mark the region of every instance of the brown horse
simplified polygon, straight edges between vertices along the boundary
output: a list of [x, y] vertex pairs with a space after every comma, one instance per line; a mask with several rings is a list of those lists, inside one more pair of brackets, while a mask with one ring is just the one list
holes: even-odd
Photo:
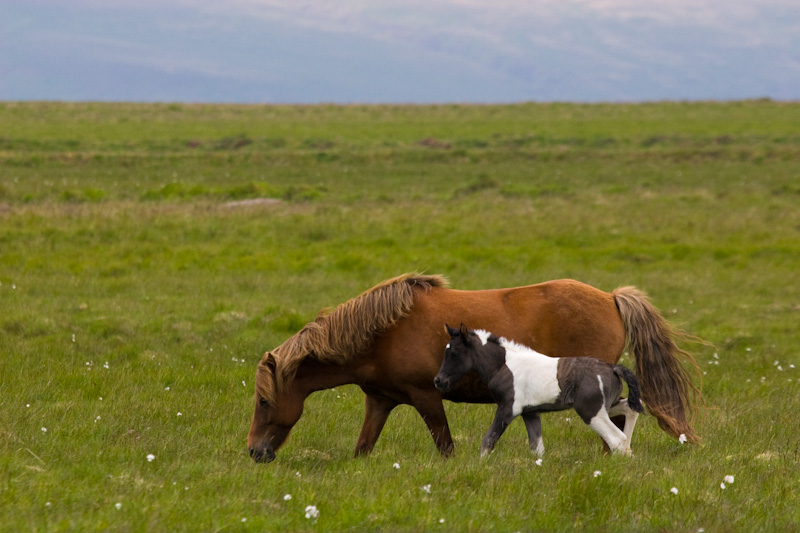
[[690, 442], [699, 440], [689, 421], [700, 395], [682, 365], [681, 358], [697, 366], [689, 354], [679, 349], [673, 340], [676, 334], [642, 292], [627, 286], [608, 293], [573, 280], [558, 280], [517, 288], [470, 291], [452, 290], [442, 276], [408, 274], [385, 281], [319, 317], [261, 359], [256, 374], [255, 412], [248, 438], [248, 448], [254, 461], [270, 462], [302, 414], [304, 401], [313, 392], [346, 384], [358, 384], [366, 395], [365, 419], [355, 449], [356, 456], [371, 452], [391, 411], [399, 404], [411, 404], [423, 418], [440, 453], [446, 456], [453, 452], [453, 443], [441, 399], [459, 402], [494, 403], [490, 390], [474, 376], [463, 379], [444, 395], [433, 385], [448, 339], [444, 323], [471, 324], [544, 353], [570, 357], [590, 355], [610, 363], [616, 363], [627, 343], [634, 355], [644, 401], [663, 429], [676, 438], [683, 434]]

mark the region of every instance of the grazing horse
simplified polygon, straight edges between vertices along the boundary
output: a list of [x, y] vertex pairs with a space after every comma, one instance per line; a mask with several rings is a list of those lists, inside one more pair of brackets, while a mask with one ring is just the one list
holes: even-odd
[[[540, 413], [574, 408], [583, 421], [587, 424], [605, 441], [612, 453], [631, 455], [630, 443], [638, 414], [643, 411], [637, 378], [629, 369], [621, 365], [612, 365], [591, 357], [565, 358], [551, 357], [483, 330], [469, 330], [462, 324], [459, 330], [445, 326], [451, 339], [446, 347], [442, 365], [434, 380], [435, 387], [445, 394], [470, 371], [475, 371], [482, 381], [487, 384], [498, 405], [494, 419], [481, 444], [481, 456], [487, 456], [515, 417], [522, 415], [528, 433], [530, 450], [541, 456], [544, 452]], [[624, 415], [624, 430], [620, 430], [611, 420], [610, 416]], [[628, 384], [629, 398], [621, 399], [623, 379]]]
[[303, 412], [304, 400], [313, 392], [346, 384], [358, 384], [366, 395], [365, 417], [354, 454], [368, 454], [373, 448], [391, 411], [399, 404], [411, 404], [423, 418], [440, 453], [446, 456], [453, 452], [453, 443], [442, 401], [494, 403], [490, 391], [473, 374], [443, 395], [433, 384], [448, 337], [442, 323], [471, 323], [543, 353], [572, 357], [592, 355], [611, 364], [617, 361], [627, 343], [634, 354], [644, 402], [663, 428], [676, 438], [683, 433], [690, 442], [699, 440], [689, 421], [699, 394], [683, 366], [682, 358], [697, 366], [689, 354], [679, 349], [673, 340], [676, 334], [642, 292], [628, 286], [608, 293], [574, 280], [557, 280], [524, 287], [472, 291], [452, 290], [442, 276], [407, 274], [383, 282], [318, 317], [261, 359], [256, 374], [254, 414], [247, 441], [251, 457], [257, 462], [271, 462]]

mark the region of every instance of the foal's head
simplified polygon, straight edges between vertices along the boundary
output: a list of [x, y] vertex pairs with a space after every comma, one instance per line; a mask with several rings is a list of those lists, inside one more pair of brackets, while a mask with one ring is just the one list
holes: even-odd
[[485, 343], [475, 332], [467, 329], [463, 323], [458, 330], [445, 325], [447, 331], [451, 338], [446, 347], [441, 367], [434, 380], [435, 387], [443, 393], [447, 392], [468, 372], [475, 369], [480, 350]]

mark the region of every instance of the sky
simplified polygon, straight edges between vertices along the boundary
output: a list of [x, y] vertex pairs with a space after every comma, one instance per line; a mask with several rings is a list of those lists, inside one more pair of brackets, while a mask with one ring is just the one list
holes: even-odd
[[617, 102], [667, 100], [727, 100], [757, 98], [800, 101], [800, 0], [181, 0], [0, 0], [0, 100], [276, 103], [492, 103], [535, 101]]

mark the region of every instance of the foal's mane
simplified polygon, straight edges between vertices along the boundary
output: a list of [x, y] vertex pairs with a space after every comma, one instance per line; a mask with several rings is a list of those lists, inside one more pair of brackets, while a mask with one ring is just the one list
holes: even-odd
[[[448, 287], [448, 282], [443, 276], [408, 273], [385, 281], [329, 311], [323, 310], [314, 321], [309, 323], [270, 353], [266, 353], [259, 364], [256, 379], [256, 395], [272, 403], [277, 393], [283, 391], [294, 377], [300, 364], [308, 357], [327, 364], [345, 364], [369, 350], [376, 335], [392, 327], [397, 321], [410, 313], [415, 303], [416, 289], [428, 290], [433, 287]], [[274, 359], [274, 374], [267, 360], [271, 354]]]
[[507, 352], [509, 351], [524, 352], [531, 352], [538, 353], [530, 347], [523, 345], [505, 337], [501, 337], [489, 331], [480, 329], [472, 331], [482, 339], [486, 339], [486, 344], [491, 343], [501, 347]]

